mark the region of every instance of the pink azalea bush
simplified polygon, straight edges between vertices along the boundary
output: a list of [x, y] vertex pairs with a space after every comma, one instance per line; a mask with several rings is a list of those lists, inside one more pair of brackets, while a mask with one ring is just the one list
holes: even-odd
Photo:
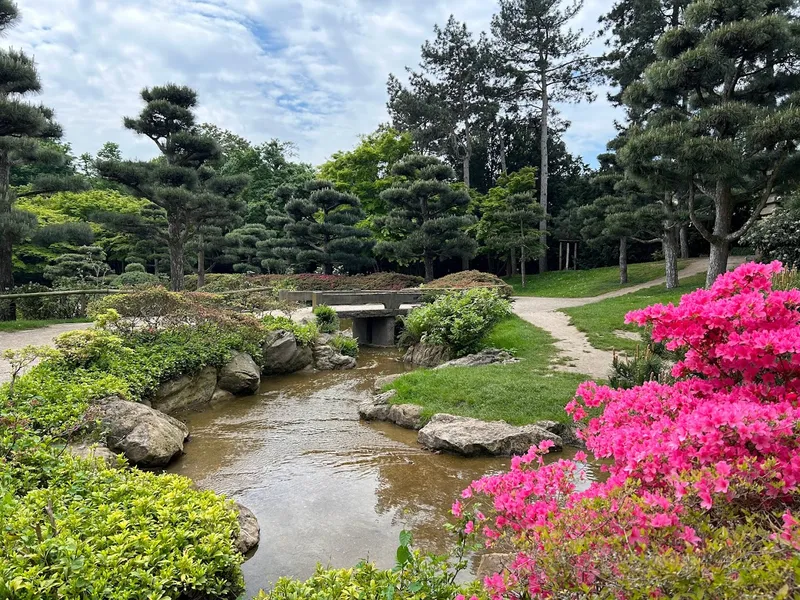
[[548, 441], [512, 461], [510, 472], [475, 481], [452, 508], [464, 532], [478, 536], [488, 546], [517, 553], [508, 569], [486, 578], [485, 584], [492, 598], [782, 598], [800, 595], [800, 515], [800, 437], [800, 290], [773, 291], [772, 279], [783, 267], [777, 262], [768, 265], [749, 263], [719, 278], [709, 290], [700, 289], [683, 297], [678, 305], [657, 305], [629, 313], [627, 321], [651, 328], [653, 338], [682, 357], [673, 367], [674, 385], [650, 383], [628, 390], [616, 390], [591, 382], [581, 385], [567, 409], [576, 421], [584, 421], [581, 436], [596, 459], [608, 459], [605, 482], [583, 483], [585, 455], [545, 465]]

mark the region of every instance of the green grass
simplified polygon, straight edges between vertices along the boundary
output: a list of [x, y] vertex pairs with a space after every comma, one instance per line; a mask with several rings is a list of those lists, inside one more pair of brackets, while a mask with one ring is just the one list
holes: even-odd
[[577, 386], [587, 378], [580, 375], [553, 371], [549, 362], [558, 353], [549, 334], [515, 316], [499, 323], [485, 340], [486, 346], [513, 350], [522, 361], [517, 364], [415, 371], [399, 379], [390, 386], [399, 392], [392, 403], [409, 403], [423, 405], [425, 418], [437, 413], [447, 413], [487, 420], [504, 420], [517, 425], [526, 424], [541, 420], [572, 422], [564, 411], [564, 406], [572, 397]]
[[614, 331], [621, 330], [641, 333], [642, 329], [635, 325], [624, 325], [624, 317], [630, 311], [658, 303], [666, 304], [670, 302], [677, 303], [681, 296], [705, 285], [705, 273], [682, 279], [677, 289], [668, 290], [661, 286], [651, 287], [629, 294], [578, 307], [561, 310], [570, 317], [573, 325], [582, 332], [586, 333], [592, 346], [604, 350], [615, 350], [631, 353], [642, 343], [617, 336]]
[[[664, 276], [664, 262], [630, 264], [628, 268], [628, 283], [622, 287], [619, 282], [619, 270], [617, 266], [578, 271], [554, 271], [528, 277], [526, 287], [522, 289], [520, 276], [504, 278], [513, 288], [515, 295], [522, 296], [572, 298], [592, 297], [623, 288], [651, 281]], [[688, 261], [678, 261], [679, 269], [683, 269]]]
[[90, 323], [92, 320], [85, 318], [77, 318], [75, 319], [51, 320], [26, 320], [4, 321], [0, 321], [0, 332], [13, 332], [41, 328], [56, 324], [69, 323]]

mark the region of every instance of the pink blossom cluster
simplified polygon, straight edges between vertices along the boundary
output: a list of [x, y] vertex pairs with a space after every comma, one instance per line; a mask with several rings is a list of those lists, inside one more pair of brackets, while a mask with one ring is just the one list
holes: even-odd
[[[517, 558], [509, 569], [487, 578], [484, 583], [494, 599], [519, 596], [550, 597], [554, 589], [593, 586], [603, 568], [607, 570], [621, 552], [660, 552], [702, 547], [704, 541], [687, 516], [699, 512], [784, 508], [783, 527], [775, 536], [799, 549], [800, 529], [791, 510], [800, 493], [800, 403], [800, 291], [772, 291], [772, 277], [783, 268], [776, 262], [768, 265], [749, 263], [719, 278], [709, 290], [698, 290], [683, 297], [678, 305], [656, 305], [628, 314], [627, 320], [650, 328], [654, 340], [683, 355], [672, 370], [677, 382], [670, 385], [653, 382], [628, 390], [616, 390], [591, 382], [581, 385], [567, 409], [576, 421], [585, 420], [589, 411], [603, 410], [599, 417], [590, 419], [580, 434], [595, 458], [611, 460], [608, 479], [579, 492], [576, 483], [582, 470], [577, 462], [564, 460], [544, 465], [547, 442], [512, 461], [510, 472], [475, 481], [452, 508], [467, 533], [478, 532], [489, 546], [501, 539], [518, 550]], [[475, 506], [482, 497], [492, 501], [488, 518]]]

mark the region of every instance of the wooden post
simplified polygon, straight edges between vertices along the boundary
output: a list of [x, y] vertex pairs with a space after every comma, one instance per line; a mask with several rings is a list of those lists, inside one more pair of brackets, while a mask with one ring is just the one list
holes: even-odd
[[562, 270], [562, 266], [563, 258], [562, 254], [563, 250], [563, 241], [559, 240], [559, 261], [558, 270]]
[[578, 247], [578, 243], [576, 240], [574, 243], [573, 241], [574, 249], [573, 266], [574, 270], [577, 270], [577, 259]]

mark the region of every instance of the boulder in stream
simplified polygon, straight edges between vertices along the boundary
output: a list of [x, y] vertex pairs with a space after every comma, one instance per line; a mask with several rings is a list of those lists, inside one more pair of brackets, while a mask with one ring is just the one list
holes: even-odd
[[235, 503], [235, 507], [237, 511], [240, 531], [235, 543], [237, 549], [240, 553], [245, 554], [257, 546], [260, 540], [260, 526], [255, 515], [250, 509], [239, 503]]
[[215, 367], [208, 366], [193, 374], [179, 377], [163, 383], [159, 386], [150, 404], [153, 408], [167, 414], [171, 414], [179, 411], [198, 407], [210, 402], [217, 385], [217, 371]]
[[241, 352], [233, 352], [230, 360], [220, 371], [216, 388], [227, 391], [235, 395], [253, 394], [257, 391], [260, 384], [261, 370], [249, 354]]
[[313, 346], [313, 353], [314, 367], [318, 370], [347, 370], [355, 368], [356, 364], [356, 359], [352, 357], [341, 354], [328, 343], [329, 338], [320, 336]]
[[445, 346], [431, 345], [421, 343], [411, 346], [404, 355], [404, 362], [412, 364], [416, 366], [427, 367], [435, 367], [444, 363], [450, 360], [451, 356], [449, 349]]
[[92, 405], [87, 412], [87, 421], [97, 421], [105, 438], [107, 446], [111, 451], [122, 453], [134, 465], [154, 467], [167, 465], [174, 457], [183, 451], [183, 444], [188, 436], [188, 429], [185, 424], [159, 411], [138, 403], [123, 400], [115, 396], [100, 400]]
[[520, 455], [526, 453], [532, 445], [536, 445], [545, 440], [552, 440], [555, 444], [554, 449], [560, 449], [563, 445], [562, 439], [554, 433], [536, 425], [530, 425], [518, 427], [509, 424], [504, 421], [486, 421], [447, 414], [435, 414], [419, 432], [418, 439], [421, 445], [431, 450], [449, 452], [469, 456], [488, 455], [501, 456]]
[[313, 355], [310, 347], [299, 344], [293, 333], [281, 330], [276, 330], [268, 334], [262, 346], [263, 352], [263, 374], [286, 374], [302, 370], [313, 363]]
[[423, 423], [422, 413], [424, 408], [418, 405], [410, 404], [388, 404], [398, 394], [395, 389], [376, 396], [371, 400], [363, 403], [359, 406], [359, 417], [367, 421], [384, 421], [391, 422], [403, 428], [419, 430]]

